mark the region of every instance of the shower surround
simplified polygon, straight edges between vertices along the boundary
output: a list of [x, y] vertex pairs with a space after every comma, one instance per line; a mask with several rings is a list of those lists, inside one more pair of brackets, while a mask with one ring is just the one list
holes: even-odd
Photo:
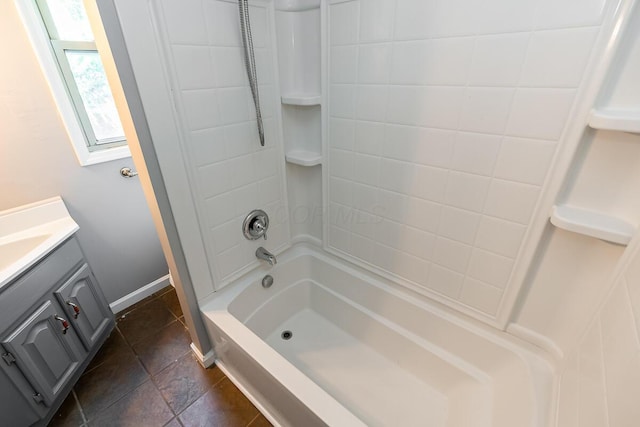
[[[421, 407], [431, 407], [432, 425], [501, 425], [562, 426], [583, 408], [571, 401], [571, 390], [583, 389], [576, 361], [578, 348], [594, 336], [592, 322], [610, 289], [620, 289], [620, 276], [631, 262], [638, 240], [632, 239], [628, 249], [592, 238], [596, 227], [588, 223], [582, 236], [551, 227], [552, 206], [594, 205], [605, 214], [626, 220], [634, 234], [640, 214], [634, 202], [603, 209], [580, 189], [613, 181], [600, 158], [616, 158], [631, 170], [640, 163], [638, 137], [586, 128], [592, 106], [616, 106], [616, 93], [636, 93], [634, 85], [609, 69], [627, 69], [620, 52], [640, 52], [624, 40], [639, 12], [634, 0], [543, 1], [469, 0], [249, 0], [266, 146], [260, 147], [253, 103], [244, 67], [237, 2], [226, 0], [148, 1], [98, 0], [137, 132], [141, 154], [150, 170], [163, 221], [175, 230], [170, 249], [186, 261], [172, 272], [195, 296], [189, 304], [199, 308], [219, 363], [275, 424], [390, 425], [396, 396], [408, 409], [405, 425], [419, 424]], [[380, 377], [379, 387], [366, 387], [379, 373], [350, 372], [364, 381], [362, 390], [340, 383], [340, 370], [358, 363], [356, 358], [396, 374]], [[262, 209], [271, 217], [267, 240], [245, 240], [242, 234], [242, 221], [252, 209]], [[640, 182], [636, 173], [615, 181], [620, 198]], [[276, 255], [280, 263], [272, 268], [255, 257], [259, 245]], [[274, 286], [264, 290], [259, 284], [266, 273], [274, 276]], [[607, 400], [602, 380], [595, 401]], [[485, 411], [471, 405], [477, 399], [488, 403]], [[294, 333], [289, 341], [280, 339], [284, 328]], [[366, 404], [387, 397], [390, 405]], [[632, 90], [610, 87], [625, 81]], [[500, 409], [510, 402], [521, 411]], [[618, 415], [633, 410], [619, 404]], [[361, 399], [364, 389], [372, 399]]]

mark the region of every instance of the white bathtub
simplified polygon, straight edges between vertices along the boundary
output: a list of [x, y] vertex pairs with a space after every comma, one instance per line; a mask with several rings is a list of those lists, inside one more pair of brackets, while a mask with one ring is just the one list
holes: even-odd
[[[219, 364], [274, 424], [298, 426], [328, 425], [335, 426], [466, 426], [483, 427], [550, 426], [554, 378], [549, 364], [534, 349], [505, 334], [404, 294], [382, 280], [309, 246], [299, 245], [279, 256], [279, 263], [272, 269], [263, 268], [249, 274], [216, 294], [201, 305]], [[274, 284], [268, 290], [261, 287], [261, 278], [268, 272], [274, 276]], [[292, 337], [286, 340], [281, 337], [283, 331], [291, 331]]]

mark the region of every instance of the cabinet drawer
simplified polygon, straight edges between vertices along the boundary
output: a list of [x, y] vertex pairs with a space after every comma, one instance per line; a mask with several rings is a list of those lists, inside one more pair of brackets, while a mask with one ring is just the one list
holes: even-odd
[[112, 314], [98, 289], [97, 284], [87, 264], [85, 264], [54, 292], [59, 302], [66, 311], [67, 315], [87, 350], [91, 350], [100, 339], [110, 325]]
[[0, 309], [3, 319], [20, 319], [31, 310], [33, 306], [47, 294], [51, 292], [53, 286], [63, 280], [71, 272], [75, 271], [75, 267], [83, 261], [83, 253], [74, 237], [64, 243], [17, 280], [5, 287], [0, 293]]

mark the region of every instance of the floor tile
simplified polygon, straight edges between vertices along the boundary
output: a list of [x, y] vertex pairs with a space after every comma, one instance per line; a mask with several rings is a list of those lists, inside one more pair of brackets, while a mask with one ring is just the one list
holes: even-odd
[[227, 426], [232, 427], [241, 426], [245, 426], [254, 419], [258, 412], [248, 399], [234, 386], [228, 378], [225, 378], [185, 410], [179, 417], [180, 420], [185, 427], [208, 426]]
[[209, 389], [225, 376], [220, 369], [215, 366], [205, 370], [195, 359], [190, 351], [175, 362], [153, 377], [153, 379], [156, 385], [168, 403], [175, 413], [179, 413], [201, 396]]
[[183, 316], [183, 312], [180, 305], [177, 295], [174, 289], [171, 290], [160, 296], [159, 299], [163, 301], [174, 315], [179, 318], [179, 317]]
[[154, 385], [151, 381], [148, 381], [124, 396], [112, 405], [99, 413], [94, 419], [89, 422], [90, 426], [94, 427], [99, 427], [103, 426], [107, 427], [120, 426], [118, 427], [162, 426], [173, 418], [173, 414]]
[[117, 328], [115, 328], [89, 364], [83, 375], [85, 375], [93, 369], [101, 365], [111, 358], [116, 357], [119, 353], [130, 351], [130, 348]]
[[169, 292], [175, 292], [175, 288], [171, 285], [170, 284], [166, 286], [153, 294], [153, 296], [155, 296], [157, 297], [165, 294]]
[[153, 294], [139, 301], [119, 312], [115, 314], [117, 319], [118, 318], [131, 312], [141, 307], [151, 301], [157, 298], [157, 294]]
[[129, 344], [133, 345], [153, 333], [159, 330], [176, 319], [169, 310], [164, 302], [157, 299], [155, 299], [141, 307], [117, 319], [117, 326]]
[[147, 380], [149, 376], [131, 349], [127, 349], [106, 361], [97, 368], [80, 377], [74, 388], [83, 411], [89, 421], [98, 413]]
[[79, 406], [72, 391], [68, 396], [50, 422], [49, 427], [76, 427], [82, 425], [84, 422]]
[[164, 427], [182, 427], [182, 425], [178, 419], [179, 418], [174, 418], [166, 424], [165, 425]]
[[248, 426], [249, 427], [272, 427], [272, 424], [260, 413], [253, 421], [252, 420]]
[[171, 324], [148, 336], [133, 346], [133, 349], [139, 357], [145, 367], [150, 374], [154, 375], [178, 359], [186, 353], [190, 351], [190, 338], [188, 333], [181, 322], [175, 320]]

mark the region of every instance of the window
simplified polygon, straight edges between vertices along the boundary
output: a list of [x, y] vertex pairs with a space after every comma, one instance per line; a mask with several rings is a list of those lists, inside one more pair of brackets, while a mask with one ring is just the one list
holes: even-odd
[[20, 11], [43, 69], [47, 77], [55, 99], [81, 164], [86, 165], [130, 156], [122, 126], [100, 57], [98, 53], [88, 18], [81, 0], [15, 0]]

